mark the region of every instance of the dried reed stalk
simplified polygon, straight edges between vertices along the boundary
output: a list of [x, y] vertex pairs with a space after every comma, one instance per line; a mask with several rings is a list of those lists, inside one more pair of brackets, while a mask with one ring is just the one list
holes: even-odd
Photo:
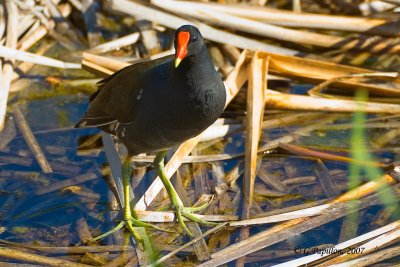
[[31, 151], [39, 164], [39, 165], [44, 173], [51, 173], [53, 172], [52, 168], [46, 158], [36, 139], [31, 130], [24, 116], [21, 111], [18, 107], [14, 107], [13, 113], [16, 124], [28, 145]]
[[[258, 155], [257, 156], [259, 142], [262, 130], [262, 126], [265, 102], [264, 97], [266, 88], [267, 60], [260, 58], [258, 52], [256, 52], [253, 57], [248, 68], [249, 85], [247, 92], [246, 140], [245, 141], [245, 163], [243, 189], [244, 202], [241, 219], [248, 219], [250, 216], [250, 210], [253, 204], [254, 196], [254, 185], [257, 171]], [[241, 228], [240, 239], [244, 240], [248, 238], [250, 229], [247, 227]], [[244, 265], [245, 257], [239, 259], [236, 265]]]
[[92, 53], [103, 53], [115, 50], [135, 43], [139, 40], [140, 34], [136, 32], [111, 41], [98, 45], [97, 46], [90, 49], [91, 54]]
[[136, 2], [132, 2], [125, 0], [112, 0], [111, 5], [112, 9], [134, 16], [149, 20], [171, 28], [176, 29], [182, 25], [187, 24], [195, 25], [201, 32], [204, 38], [219, 43], [226, 44], [230, 44], [237, 47], [245, 49], [269, 51], [282, 54], [293, 55], [298, 52], [290, 49], [289, 49], [266, 44], [262, 42], [254, 40], [213, 28], [203, 23], [186, 20], [169, 14], [140, 4]]
[[[346, 241], [342, 243], [335, 245], [335, 249], [344, 251], [348, 248], [353, 247], [359, 244], [361, 244], [371, 239], [377, 241], [373, 239], [400, 228], [400, 221], [397, 221], [367, 233]], [[313, 254], [289, 261], [282, 264], [276, 265], [276, 267], [293, 266], [307, 265], [315, 261], [318, 261], [325, 257], [325, 258], [331, 256], [327, 253], [325, 256], [321, 256], [321, 254]], [[330, 261], [323, 263], [323, 267], [324, 266]], [[365, 245], [358, 245], [364, 247]], [[359, 255], [362, 256], [363, 254]]]
[[[40, 40], [44, 37], [50, 32], [54, 30], [53, 29], [56, 25], [56, 23], [52, 20], [47, 21], [47, 23], [40, 23], [38, 19], [39, 24], [41, 25], [37, 27], [38, 28], [31, 28], [19, 41], [17, 45], [17, 49], [19, 50], [26, 51], [34, 45]], [[61, 15], [65, 18], [65, 17], [69, 16], [72, 11], [72, 9], [68, 7], [70, 6], [68, 5], [61, 5], [59, 6]], [[56, 4], [58, 4], [59, 0], [56, 0], [52, 1]]]
[[[263, 248], [271, 244], [271, 238], [275, 236], [279, 237], [280, 233], [301, 225], [306, 224], [312, 220], [308, 218], [301, 218], [288, 221], [274, 226], [264, 231], [252, 236], [247, 239], [234, 244], [212, 255], [212, 259], [200, 265], [201, 267], [214, 266], [229, 262], [243, 256]], [[337, 204], [341, 204], [353, 200], [357, 200], [372, 193], [373, 193], [385, 184], [395, 184], [397, 181], [393, 179], [390, 175], [386, 174], [377, 180], [369, 182], [343, 194], [327, 204], [332, 207]], [[273, 243], [275, 243], [281, 240], [280, 238], [275, 238]], [[398, 171], [397, 167], [394, 171]]]
[[[248, 77], [249, 77], [249, 86], [247, 92], [247, 116], [245, 154], [244, 191], [245, 200], [248, 205], [248, 212], [253, 202], [254, 184], [256, 173], [257, 154], [259, 141], [261, 135], [263, 118], [265, 101], [264, 100], [266, 85], [266, 81], [267, 67], [265, 59], [260, 58], [258, 52], [256, 52], [253, 57], [250, 65]], [[248, 218], [250, 214], [247, 214], [243, 217]]]
[[[291, 94], [268, 94], [266, 97], [266, 107], [273, 109], [284, 109], [297, 110], [320, 111], [343, 112], [354, 112], [360, 109], [360, 104], [352, 100], [330, 99], [315, 97], [306, 96]], [[362, 111], [367, 113], [400, 114], [400, 105], [396, 104], [377, 103], [371, 102], [366, 102], [361, 105]]]
[[363, 76], [374, 75], [374, 71], [368, 69], [355, 67], [318, 60], [289, 56], [273, 54], [268, 52], [261, 52], [265, 57], [269, 57], [269, 70], [271, 73], [286, 77], [294, 78], [308, 82], [316, 83], [324, 82], [328, 80], [337, 79], [334, 85], [341, 88], [354, 90], [354, 88], [366, 88], [370, 93], [384, 96], [399, 97], [400, 95], [400, 78], [392, 76], [392, 72], [390, 75], [385, 75], [381, 74], [381, 77], [388, 76], [384, 78], [385, 83], [378, 82], [374, 83], [368, 83], [356, 81], [348, 79], [342, 80], [343, 77], [355, 76], [359, 75]]
[[16, 250], [2, 247], [0, 247], [0, 256], [5, 258], [12, 259], [25, 262], [29, 262], [41, 265], [51, 266], [80, 267], [88, 267], [92, 265], [90, 265], [82, 264], [52, 257], [48, 257], [31, 253]]
[[210, 8], [205, 4], [200, 4], [193, 2], [187, 2], [171, 0], [152, 0], [153, 4], [169, 11], [183, 15], [193, 17], [197, 19], [221, 26], [267, 37], [301, 44], [318, 46], [328, 48], [351, 49], [366, 50], [373, 52], [381, 52], [385, 49], [385, 53], [397, 53], [400, 49], [400, 45], [395, 45], [388, 47], [383, 41], [382, 43], [366, 39], [356, 38], [350, 38], [324, 34], [303, 31], [290, 29], [261, 22], [229, 14], [222, 11]]
[[232, 29], [246, 32], [285, 41], [303, 44], [320, 46], [323, 47], [334, 47], [338, 44], [343, 42], [343, 38], [341, 37], [295, 30], [285, 28], [236, 16], [225, 13], [214, 9], [204, 8], [204, 6], [198, 6], [197, 3], [168, 0], [152, 0], [151, 3], [166, 10], [182, 15], [189, 16], [220, 26], [228, 27]]
[[[2, 72], [2, 76], [0, 80], [1, 81], [0, 88], [0, 131], [2, 131], [4, 126], [7, 106], [9, 92], [12, 75], [14, 67], [13, 68], [14, 60], [11, 58], [5, 58], [8, 60], [4, 62]], [[19, 16], [17, 7], [15, 3], [10, 0], [6, 0], [5, 5], [7, 9], [8, 14], [7, 25], [7, 35], [6, 46], [12, 49], [16, 48], [18, 36], [18, 20]]]
[[32, 63], [47, 66], [66, 69], [80, 69], [81, 65], [77, 63], [62, 62], [62, 61], [47, 57], [27, 52], [2, 46], [0, 46], [0, 57], [6, 57], [15, 60]]
[[399, 23], [390, 21], [383, 19], [378, 19], [363, 17], [356, 17], [332, 15], [318, 14], [302, 12], [297, 12], [260, 6], [254, 7], [254, 6], [238, 4], [227, 4], [205, 3], [185, 1], [185, 4], [189, 5], [195, 8], [207, 9], [245, 18], [276, 25], [297, 28], [304, 28], [325, 29], [341, 31], [347, 31], [372, 34], [392, 36], [399, 36], [398, 31], [394, 30], [399, 27]]

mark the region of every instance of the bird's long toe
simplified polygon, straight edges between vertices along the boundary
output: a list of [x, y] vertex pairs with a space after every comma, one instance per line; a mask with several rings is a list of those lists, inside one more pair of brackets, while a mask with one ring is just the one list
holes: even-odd
[[192, 232], [191, 232], [187, 226], [184, 218], [185, 218], [190, 221], [195, 222], [206, 225], [216, 225], [216, 223], [207, 221], [199, 217], [199, 215], [194, 213], [194, 212], [203, 210], [204, 209], [210, 204], [206, 202], [206, 204], [199, 207], [190, 207], [176, 206], [175, 209], [176, 217], [178, 221], [178, 222], [183, 229], [188, 235], [193, 236]]

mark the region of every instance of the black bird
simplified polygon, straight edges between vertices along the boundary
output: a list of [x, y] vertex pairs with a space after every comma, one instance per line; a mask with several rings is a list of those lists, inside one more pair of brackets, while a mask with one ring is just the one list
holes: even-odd
[[213, 123], [222, 114], [226, 100], [226, 91], [220, 76], [215, 70], [211, 60], [202, 35], [196, 27], [189, 25], [184, 25], [176, 30], [174, 42], [176, 51], [173, 55], [150, 61], [136, 64], [123, 68], [100, 82], [98, 90], [90, 98], [90, 103], [87, 111], [76, 127], [97, 127], [106, 132], [115, 135], [128, 148], [128, 155], [123, 164], [124, 194], [125, 201], [124, 220], [121, 224], [107, 234], [121, 228], [125, 224], [133, 234], [132, 224], [138, 221], [132, 215], [129, 200], [129, 191], [131, 171], [130, 158], [140, 153], [158, 152], [154, 162], [154, 166], [160, 177], [168, 193], [179, 222], [187, 233], [192, 234], [183, 221], [183, 217], [207, 224], [193, 214], [194, 209], [183, 207], [174, 188], [164, 172], [164, 157], [168, 149], [198, 135]]

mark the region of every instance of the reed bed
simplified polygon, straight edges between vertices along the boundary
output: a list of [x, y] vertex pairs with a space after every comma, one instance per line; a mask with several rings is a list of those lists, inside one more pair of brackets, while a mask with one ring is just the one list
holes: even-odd
[[[0, 8], [0, 265], [93, 266], [370, 266], [392, 266], [399, 261], [400, 220], [398, 199], [400, 176], [399, 152], [400, 84], [399, 1], [295, 1], [235, 0], [201, 1], [151, 0], [145, 1], [123, 0], [96, 1], [92, 0], [4, 0]], [[73, 129], [88, 95], [96, 90], [96, 82], [131, 64], [138, 64], [174, 53], [172, 38], [174, 30], [185, 23], [199, 28], [207, 43], [214, 65], [223, 78], [228, 98], [223, 116], [201, 134], [170, 150], [165, 168], [168, 178], [172, 180], [182, 203], [187, 207], [211, 203], [198, 217], [217, 224], [207, 228], [193, 221], [187, 224], [195, 237], [189, 238], [177, 224], [161, 181], [150, 165], [155, 155], [138, 155], [132, 158], [133, 172], [131, 195], [139, 220], [153, 223], [167, 231], [138, 228], [143, 243], [120, 231], [101, 241], [93, 239], [119, 222], [123, 204], [121, 160], [128, 152], [114, 137], [94, 129], [84, 130]]]

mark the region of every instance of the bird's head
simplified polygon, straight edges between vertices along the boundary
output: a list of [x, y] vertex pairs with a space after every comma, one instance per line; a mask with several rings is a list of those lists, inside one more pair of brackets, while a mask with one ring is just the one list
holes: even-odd
[[183, 60], [188, 57], [193, 56], [200, 52], [204, 44], [204, 40], [201, 35], [200, 31], [195, 27], [191, 25], [183, 25], [176, 30], [174, 42], [176, 52], [175, 53], [175, 68], [177, 68], [181, 62]]

